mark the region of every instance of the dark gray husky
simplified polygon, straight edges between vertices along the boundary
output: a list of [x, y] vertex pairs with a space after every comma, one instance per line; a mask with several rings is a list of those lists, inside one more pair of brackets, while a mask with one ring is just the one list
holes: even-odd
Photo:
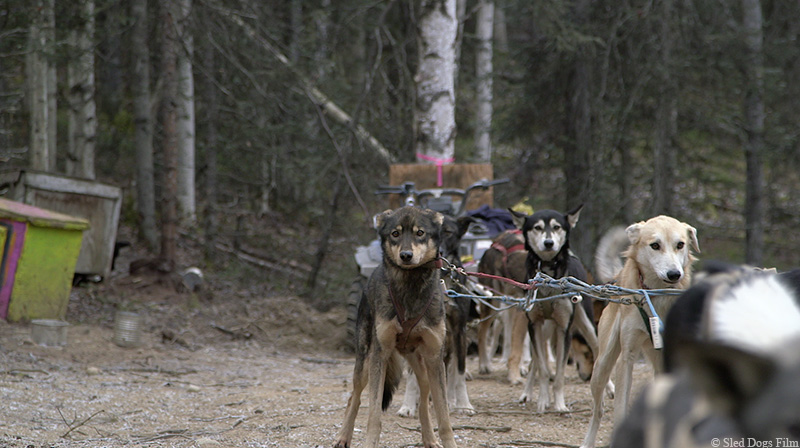
[[350, 447], [362, 390], [369, 384], [369, 413], [364, 447], [378, 447], [381, 427], [381, 411], [387, 409], [402, 376], [403, 366], [401, 356], [407, 360], [418, 381], [421, 397], [419, 411], [423, 446], [437, 446], [427, 398], [430, 394], [438, 422], [439, 432], [444, 448], [456, 448], [446, 400], [443, 353], [446, 331], [443, 288], [440, 284], [439, 248], [444, 215], [433, 211], [407, 206], [396, 210], [383, 212], [376, 219], [383, 255], [383, 262], [371, 275], [359, 305], [356, 329], [356, 359], [353, 378], [353, 391], [348, 401], [343, 426], [334, 446], [338, 448]]

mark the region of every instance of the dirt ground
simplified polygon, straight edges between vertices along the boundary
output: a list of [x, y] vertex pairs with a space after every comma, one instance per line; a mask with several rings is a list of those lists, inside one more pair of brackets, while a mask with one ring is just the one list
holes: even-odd
[[[38, 346], [31, 341], [29, 324], [10, 324], [0, 321], [0, 447], [111, 447], [134, 446], [203, 447], [331, 447], [340, 427], [350, 388], [354, 357], [343, 350], [345, 311], [318, 312], [296, 297], [274, 296], [257, 291], [220, 290], [197, 294], [179, 293], [166, 281], [122, 273], [98, 285], [74, 288], [68, 309], [68, 345], [58, 348]], [[563, 446], [580, 445], [588, 422], [590, 405], [589, 389], [570, 366], [567, 381], [567, 402], [572, 412], [537, 414], [517, 402], [523, 388], [505, 383], [505, 369], [497, 357], [492, 375], [477, 375], [467, 384], [475, 416], [451, 415], [459, 447], [554, 446], [534, 443], [539, 440]], [[403, 386], [383, 420], [382, 446], [401, 447], [420, 445], [419, 421], [394, 415], [402, 401]], [[144, 320], [141, 346], [123, 349], [113, 343], [113, 316], [122, 296], [126, 303], [135, 303]], [[355, 427], [354, 446], [361, 446], [366, 425], [366, 395]], [[608, 413], [601, 428], [599, 445], [608, 444], [612, 417]], [[470, 356], [467, 369], [477, 373], [477, 356]], [[646, 366], [636, 365], [637, 378], [647, 378]]]

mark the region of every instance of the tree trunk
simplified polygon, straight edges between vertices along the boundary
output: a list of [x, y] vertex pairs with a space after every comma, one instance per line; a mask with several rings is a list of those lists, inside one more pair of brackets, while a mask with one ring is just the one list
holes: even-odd
[[139, 220], [139, 234], [141, 239], [145, 241], [150, 250], [156, 250], [158, 238], [155, 220], [155, 192], [153, 152], [153, 129], [151, 115], [149, 56], [148, 43], [147, 0], [131, 0], [131, 14], [133, 21], [131, 33], [131, 87], [135, 126], [136, 179], [137, 209]]
[[44, 59], [46, 66], [47, 100], [47, 147], [48, 145], [46, 171], [57, 172], [56, 162], [57, 158], [57, 77], [55, 57], [56, 47], [56, 30], [55, 7], [55, 0], [45, 0], [46, 5], [41, 12], [44, 15], [45, 23], [44, 31], [46, 43]]
[[316, 13], [315, 19], [317, 31], [317, 48], [314, 56], [314, 60], [317, 71], [316, 75], [317, 82], [321, 82], [327, 75], [329, 71], [330, 61], [330, 37], [331, 19], [330, 14], [331, 0], [321, 0], [320, 8]]
[[50, 116], [50, 110], [48, 106], [49, 92], [48, 74], [50, 65], [47, 56], [47, 52], [51, 44], [48, 40], [48, 10], [53, 8], [53, 0], [39, 0], [36, 4], [36, 12], [29, 31], [29, 51], [27, 57], [28, 80], [29, 84], [28, 90], [31, 121], [30, 148], [30, 167], [35, 170], [50, 171], [51, 167], [51, 154], [52, 144], [49, 140], [49, 122], [55, 118]]
[[455, 93], [454, 89], [455, 65], [455, 46], [457, 30], [456, 0], [421, 0], [418, 13], [418, 45], [419, 63], [417, 73], [415, 77], [417, 94], [415, 109], [415, 147], [418, 157], [438, 164], [454, 162], [454, 147], [456, 133], [455, 118]]
[[676, 156], [676, 151], [673, 144], [677, 125], [676, 89], [672, 75], [672, 50], [673, 38], [671, 30], [672, 10], [672, 0], [662, 0], [660, 13], [658, 16], [659, 28], [657, 32], [660, 36], [660, 64], [657, 68], [658, 97], [657, 102], [654, 145], [654, 169], [652, 215], [663, 214], [672, 215], [673, 182], [674, 163]]
[[[217, 160], [217, 152], [218, 136], [217, 121], [219, 117], [219, 101], [218, 88], [213, 79], [217, 69], [214, 46], [207, 42], [204, 48], [205, 76], [205, 85], [203, 89], [206, 99], [205, 119], [207, 132], [205, 150], [205, 175], [206, 211], [204, 215], [205, 241], [205, 256], [207, 261], [214, 261], [216, 253], [216, 243], [218, 231], [217, 204], [217, 179], [218, 175]], [[205, 23], [209, 20], [208, 8], [203, 8]]]
[[299, 62], [300, 54], [300, 48], [302, 32], [302, 19], [303, 15], [302, 0], [290, 0], [289, 8], [290, 6], [290, 27], [289, 50], [289, 60], [292, 64], [296, 64]]
[[501, 7], [495, 8], [494, 27], [493, 33], [496, 50], [504, 54], [509, 53], [507, 22], [505, 13], [505, 9]]
[[492, 150], [491, 137], [492, 115], [492, 88], [493, 66], [492, 62], [493, 52], [493, 42], [494, 0], [480, 0], [476, 21], [476, 33], [477, 45], [476, 62], [477, 96], [475, 127], [475, 143], [477, 150], [477, 163], [491, 163]]
[[[592, 167], [589, 161], [593, 151], [591, 105], [590, 69], [589, 52], [581, 46], [576, 50], [571, 83], [569, 88], [568, 137], [569, 141], [564, 145], [565, 155], [566, 197], [565, 211], [583, 203], [582, 220], [588, 224], [594, 222], [592, 215], [594, 210], [591, 196], [593, 185]], [[591, 259], [592, 231], [585, 229], [576, 233], [571, 246], [581, 259]], [[579, 27], [585, 23], [588, 12], [588, 0], [580, 0], [575, 4], [575, 20]]]
[[162, 87], [161, 110], [162, 135], [163, 185], [161, 197], [161, 256], [164, 266], [170, 271], [175, 268], [177, 247], [177, 208], [176, 199], [178, 191], [177, 183], [178, 157], [177, 101], [178, 97], [178, 90], [177, 55], [179, 40], [177, 33], [176, 19], [180, 14], [180, 5], [177, 0], [168, 0], [160, 4], [160, 17], [162, 37], [161, 42], [161, 61], [160, 74]]
[[763, 262], [763, 180], [761, 156], [764, 144], [764, 126], [765, 114], [764, 110], [763, 24], [760, 0], [742, 0], [743, 18], [746, 52], [744, 69], [746, 82], [744, 104], [745, 130], [746, 134], [745, 151], [747, 170], [745, 214], [746, 232], [745, 262], [755, 266], [761, 266]]
[[94, 65], [94, 0], [83, 0], [79, 12], [78, 28], [70, 31], [70, 42], [74, 55], [70, 60], [68, 66], [69, 103], [68, 148], [66, 160], [66, 173], [73, 176], [89, 179], [95, 179], [95, 144], [97, 124], [96, 114]]
[[178, 170], [177, 174], [178, 192], [177, 198], [180, 221], [188, 225], [193, 225], [196, 221], [195, 174], [195, 127], [194, 82], [192, 68], [193, 44], [193, 31], [191, 25], [192, 0], [179, 0], [179, 16], [175, 22], [177, 39], [176, 43], [178, 84], [177, 105], [178, 159]]

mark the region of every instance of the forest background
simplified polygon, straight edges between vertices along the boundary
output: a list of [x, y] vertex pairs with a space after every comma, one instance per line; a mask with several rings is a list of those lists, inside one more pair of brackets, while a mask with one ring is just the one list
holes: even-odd
[[[800, 3], [795, 1], [648, 0], [544, 1], [485, 0], [391, 1], [357, 0], [166, 0], [0, 0], [0, 155], [5, 169], [31, 168], [93, 179], [124, 187], [123, 224], [136, 230], [138, 244], [147, 246], [165, 273], [182, 266], [174, 253], [183, 244], [204, 244], [207, 259], [190, 261], [269, 291], [295, 291], [323, 310], [341, 304], [356, 273], [354, 248], [374, 238], [370, 217], [389, 205], [372, 191], [388, 181], [389, 164], [418, 162], [417, 152], [454, 157], [456, 163], [493, 163], [495, 177], [510, 177], [511, 183], [494, 189], [495, 206], [507, 207], [524, 200], [533, 207], [565, 210], [585, 204], [572, 248], [590, 266], [595, 242], [611, 225], [628, 224], [664, 212], [697, 227], [704, 258], [790, 269], [800, 264], [800, 222], [798, 126], [800, 119]], [[446, 145], [423, 149], [419, 116], [431, 104], [420, 89], [431, 29], [427, 17], [438, 12], [456, 32], [444, 43], [455, 55], [440, 72], [452, 83], [453, 130]], [[240, 264], [231, 253], [256, 257], [257, 265]]]

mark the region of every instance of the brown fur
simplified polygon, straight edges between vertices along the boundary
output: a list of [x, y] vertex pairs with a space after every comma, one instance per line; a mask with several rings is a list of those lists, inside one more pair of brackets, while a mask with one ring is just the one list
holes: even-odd
[[431, 396], [439, 427], [439, 435], [445, 448], [456, 448], [446, 401], [443, 349], [446, 333], [443, 291], [439, 282], [440, 274], [435, 262], [438, 256], [443, 214], [408, 206], [394, 211], [386, 211], [377, 218], [384, 256], [383, 262], [372, 274], [359, 304], [357, 324], [356, 357], [353, 378], [353, 392], [348, 401], [344, 422], [334, 447], [339, 448], [350, 447], [362, 391], [369, 384], [369, 413], [364, 446], [374, 448], [378, 447], [381, 430], [381, 411], [387, 409], [402, 374], [401, 355], [408, 362], [418, 381], [422, 399], [419, 411], [423, 446], [427, 448], [438, 447], [427, 398]]

